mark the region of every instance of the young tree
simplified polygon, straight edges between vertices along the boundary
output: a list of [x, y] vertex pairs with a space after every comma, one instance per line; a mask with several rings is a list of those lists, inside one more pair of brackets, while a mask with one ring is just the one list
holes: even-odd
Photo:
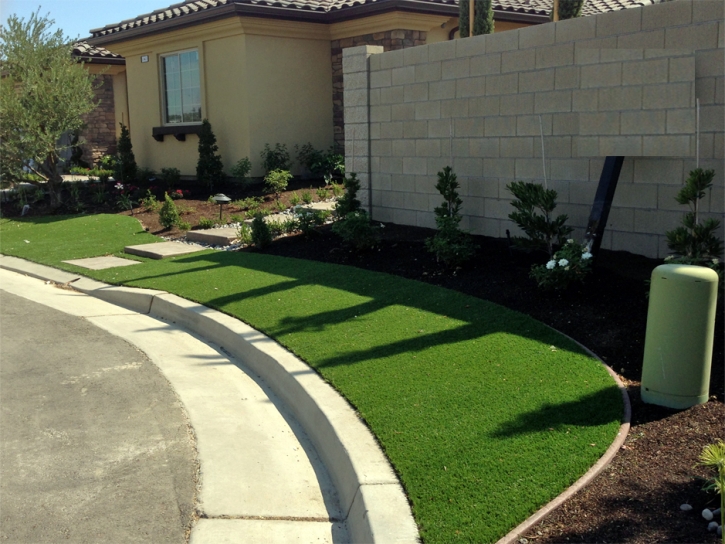
[[62, 179], [60, 173], [61, 153], [70, 146], [59, 144], [63, 133], [80, 130], [83, 125], [82, 116], [95, 108], [94, 79], [83, 66], [72, 58], [72, 42], [64, 36], [62, 30], [50, 31], [54, 21], [40, 16], [37, 11], [26, 21], [14, 15], [9, 16], [5, 25], [0, 30], [0, 59], [3, 74], [0, 83], [0, 108], [3, 118], [0, 127], [0, 160], [3, 164], [3, 175], [19, 174], [25, 167], [46, 180], [53, 208], [61, 204], [60, 190]]
[[198, 181], [207, 185], [210, 191], [213, 189], [214, 184], [223, 180], [224, 176], [222, 159], [218, 153], [218, 146], [216, 142], [216, 138], [212, 130], [211, 125], [207, 119], [204, 118], [199, 136], [198, 151], [199, 155], [196, 172]]
[[[459, 29], [460, 37], [468, 37], [471, 35], [489, 34], [494, 32], [494, 21], [492, 0], [459, 0]], [[474, 10], [473, 33], [470, 32], [469, 9], [470, 6], [469, 1], [474, 1]]]
[[[579, 17], [585, 0], [559, 0], [558, 15], [558, 20], [564, 20]], [[553, 21], [553, 9], [550, 17]]]
[[117, 150], [117, 168], [120, 181], [127, 183], [133, 183], [136, 179], [138, 168], [132, 148], [132, 144], [128, 128], [122, 122], [120, 123], [121, 133], [118, 141]]

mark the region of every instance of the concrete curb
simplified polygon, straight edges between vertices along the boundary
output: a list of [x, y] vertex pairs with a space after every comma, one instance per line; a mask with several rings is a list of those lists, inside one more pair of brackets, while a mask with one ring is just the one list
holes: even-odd
[[581, 477], [564, 492], [539, 510], [495, 543], [497, 544], [516, 544], [525, 533], [556, 509], [586, 486], [610, 463], [626, 440], [630, 428], [631, 416], [631, 404], [626, 388], [616, 373], [593, 352], [575, 340], [559, 331], [556, 331], [578, 345], [590, 355], [602, 364], [615, 381], [622, 395], [624, 407], [623, 421], [616, 438], [600, 459]]
[[109, 285], [77, 275], [7, 256], [0, 256], [0, 267], [40, 279], [69, 285], [76, 290], [137, 312], [175, 323], [220, 346], [259, 375], [288, 407], [308, 434], [329, 472], [339, 496], [341, 510], [345, 513], [348, 532], [352, 542], [390, 543], [419, 542], [418, 533], [407, 499], [388, 461], [370, 431], [357, 416], [351, 406], [311, 368], [291, 353], [269, 338], [240, 321], [222, 313], [165, 292]]

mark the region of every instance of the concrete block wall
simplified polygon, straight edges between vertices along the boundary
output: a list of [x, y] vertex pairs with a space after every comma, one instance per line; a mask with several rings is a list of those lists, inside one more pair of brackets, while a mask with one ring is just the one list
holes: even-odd
[[507, 229], [517, 234], [517, 228], [508, 218], [511, 196], [505, 185], [517, 180], [543, 182], [545, 167], [548, 186], [558, 191], [559, 213], [567, 213], [578, 237], [583, 236], [605, 156], [626, 155], [602, 247], [656, 257], [668, 255], [664, 233], [678, 225], [684, 210], [673, 198], [697, 160], [696, 99], [700, 102], [699, 166], [716, 170], [715, 186], [703, 206], [710, 215], [723, 218], [723, 138], [725, 119], [725, 26], [722, 0], [677, 0], [656, 5], [384, 53], [367, 47], [344, 50], [346, 171], [358, 173], [374, 219], [434, 228], [434, 210], [441, 198], [435, 189], [438, 170], [451, 164], [459, 178], [464, 206], [464, 227], [477, 234], [504, 238]]

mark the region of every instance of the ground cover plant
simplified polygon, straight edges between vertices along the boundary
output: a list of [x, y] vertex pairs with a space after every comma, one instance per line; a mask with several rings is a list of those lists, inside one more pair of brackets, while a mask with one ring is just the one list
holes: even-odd
[[[376, 435], [402, 480], [425, 542], [493, 542], [564, 489], [600, 457], [618, 432], [622, 411], [621, 395], [604, 369], [573, 342], [531, 318], [477, 298], [424, 283], [355, 268], [246, 252], [204, 252], [162, 261], [144, 260], [144, 265], [93, 272], [64, 264], [60, 260], [119, 252], [129, 237], [138, 243], [150, 238], [132, 217], [100, 216], [0, 221], [0, 248], [3, 253], [27, 258], [110, 282], [163, 289], [238, 317], [271, 336], [304, 359], [347, 397]], [[82, 243], [59, 244], [59, 240], [73, 240], [73, 233], [85, 233]]]

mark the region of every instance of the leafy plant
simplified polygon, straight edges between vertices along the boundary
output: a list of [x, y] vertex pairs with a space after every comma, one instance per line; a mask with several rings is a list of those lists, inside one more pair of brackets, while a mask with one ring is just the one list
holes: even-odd
[[172, 187], [178, 185], [181, 179], [181, 174], [179, 169], [171, 167], [172, 168], [162, 168], [160, 176], [161, 181], [165, 184], [168, 191], [171, 191]]
[[251, 245], [253, 243], [252, 236], [252, 231], [251, 227], [247, 224], [242, 221], [237, 232], [237, 236], [241, 243], [247, 246]]
[[[169, 192], [168, 193], [170, 197], [174, 200], [184, 199], [186, 197], [190, 195], [190, 191], [188, 190], [177, 189]], [[214, 203], [214, 202], [211, 196], [210, 199], [210, 203]]]
[[322, 187], [321, 187], [316, 190], [316, 192], [317, 196], [319, 200], [320, 201], [322, 202], [328, 199], [329, 194], [326, 188]]
[[70, 197], [70, 201], [66, 203], [68, 209], [73, 213], [78, 213], [82, 212], [85, 208], [85, 206], [81, 199], [81, 191], [83, 186], [82, 182], [76, 181], [68, 184], [68, 190]]
[[245, 215], [243, 212], [240, 214], [232, 214], [230, 217], [231, 222], [234, 223], [243, 223], [245, 220]]
[[180, 220], [177, 224], [177, 226], [180, 230], [187, 231], [191, 229], [191, 224], [188, 222], [184, 220]]
[[264, 178], [266, 192], [274, 193], [276, 199], [279, 200], [280, 193], [286, 189], [289, 181], [293, 176], [288, 170], [272, 170]]
[[205, 217], [201, 217], [198, 221], [198, 226], [202, 229], [209, 229], [214, 227], [215, 223], [215, 221], [211, 219]]
[[298, 221], [293, 217], [291, 218], [283, 219], [280, 223], [283, 233], [291, 233], [299, 229]]
[[121, 122], [121, 133], [118, 141], [117, 148], [116, 175], [115, 173], [116, 180], [125, 183], [129, 183], [136, 180], [138, 168], [132, 148], [132, 144], [128, 127]]
[[281, 170], [285, 171], [289, 170], [291, 165], [289, 152], [288, 152], [285, 144], [276, 143], [274, 149], [271, 148], [269, 144], [265, 144], [264, 148], [260, 155], [263, 162], [263, 167], [267, 173], [277, 170]]
[[554, 259], [554, 244], [562, 245], [573, 229], [565, 224], [568, 219], [567, 215], [563, 214], [554, 218], [552, 214], [556, 206], [557, 193], [553, 190], [546, 189], [540, 184], [529, 182], [513, 182], [506, 187], [515, 197], [511, 204], [517, 211], [509, 214], [509, 218], [517, 224], [529, 238], [515, 237], [515, 242], [519, 247], [547, 250], [550, 259]]
[[333, 224], [332, 229], [334, 233], [341, 237], [345, 243], [352, 246], [358, 251], [374, 247], [377, 242], [378, 236], [378, 228], [372, 225], [367, 213], [363, 210], [359, 210], [348, 214], [343, 218]]
[[306, 168], [310, 173], [314, 175], [318, 173], [319, 165], [322, 161], [324, 153], [314, 148], [314, 146], [309, 142], [301, 146], [295, 145], [295, 151], [297, 154], [297, 159], [298, 163]]
[[233, 202], [233, 205], [243, 210], [247, 210], [250, 212], [258, 211], [263, 200], [261, 197], [248, 197], [243, 199], [239, 200]]
[[125, 185], [119, 182], [114, 185], [117, 192], [117, 201], [116, 203], [118, 207], [123, 210], [129, 210], [133, 212], [133, 208], [134, 202], [132, 199], [132, 194], [134, 187], [127, 184]]
[[301, 194], [301, 199], [303, 203], [308, 205], [312, 203], [313, 201], [313, 197], [311, 192], [307, 190], [303, 190]]
[[106, 184], [101, 182], [102, 183], [93, 183], [90, 185], [91, 189], [91, 200], [94, 204], [99, 205], [104, 203], [108, 197], [106, 188]]
[[146, 210], [150, 212], [154, 212], [158, 211], [161, 205], [158, 201], [155, 195], [148, 189], [145, 197], [141, 199], [141, 204]]
[[176, 205], [168, 193], [165, 193], [164, 198], [164, 202], [159, 212], [159, 220], [161, 225], [168, 229], [179, 223], [181, 219], [178, 209]]
[[218, 146], [209, 120], [204, 118], [199, 135], [198, 151], [199, 155], [196, 172], [198, 182], [205, 184], [211, 192], [215, 184], [219, 183], [224, 180], [223, 165], [221, 157], [218, 153]]
[[535, 265], [531, 268], [530, 275], [537, 283], [540, 288], [548, 290], [557, 290], [566, 289], [572, 282], [583, 282], [586, 276], [591, 272], [592, 256], [587, 247], [569, 239], [565, 245], [544, 265]]
[[272, 236], [270, 228], [267, 222], [262, 214], [256, 214], [252, 222], [251, 229], [251, 237], [255, 247], [261, 250], [268, 246], [272, 241]]
[[252, 167], [251, 162], [247, 156], [241, 159], [232, 167], [231, 172], [232, 176], [237, 179], [240, 183], [245, 184], [248, 180], [248, 176], [250, 171]]
[[296, 207], [301, 201], [300, 196], [295, 192], [291, 194], [290, 200], [290, 204], [294, 207]]
[[297, 223], [300, 231], [306, 236], [308, 236], [314, 232], [316, 232], [316, 227], [323, 225], [331, 213], [326, 210], [319, 210], [301, 209], [297, 216]]
[[335, 210], [339, 218], [343, 218], [348, 214], [357, 211], [361, 208], [361, 203], [357, 198], [357, 193], [360, 189], [360, 183], [355, 173], [351, 173], [350, 177], [344, 177], [343, 183], [345, 190], [345, 194], [336, 202]]
[[332, 183], [332, 189], [333, 195], [336, 199], [337, 198], [341, 197], [344, 193], [345, 191], [344, 184], [340, 183]]
[[[711, 479], [705, 487], [706, 490], [715, 490], [720, 497], [720, 514], [721, 518], [720, 523], [721, 527], [725, 526], [725, 443], [721, 439], [716, 442], [705, 446], [699, 457], [699, 465], [714, 468], [716, 472], [715, 476]], [[725, 530], [722, 530], [722, 543], [725, 544]]]
[[138, 182], [145, 185], [148, 184], [155, 179], [156, 174], [154, 170], [146, 167], [141, 167], [137, 169], [136, 178]]
[[281, 200], [277, 200], [276, 205], [277, 210], [281, 212], [286, 210], [287, 208], [287, 207]]
[[469, 235], [461, 230], [459, 225], [462, 218], [460, 211], [462, 203], [457, 191], [459, 187], [457, 177], [450, 166], [446, 166], [443, 171], [439, 172], [436, 188], [444, 199], [441, 205], [435, 208], [435, 219], [438, 231], [433, 237], [426, 240], [426, 246], [428, 250], [436, 255], [437, 260], [443, 262], [446, 266], [455, 267], [467, 261], [474, 255], [476, 248]]
[[[460, 37], [463, 38], [472, 35], [489, 34], [494, 32], [495, 21], [494, 23], [492, 0], [461, 0], [459, 3], [459, 17]], [[470, 29], [469, 13], [470, 1], [475, 1], [474, 6], [475, 10], [473, 26], [473, 33]]]

